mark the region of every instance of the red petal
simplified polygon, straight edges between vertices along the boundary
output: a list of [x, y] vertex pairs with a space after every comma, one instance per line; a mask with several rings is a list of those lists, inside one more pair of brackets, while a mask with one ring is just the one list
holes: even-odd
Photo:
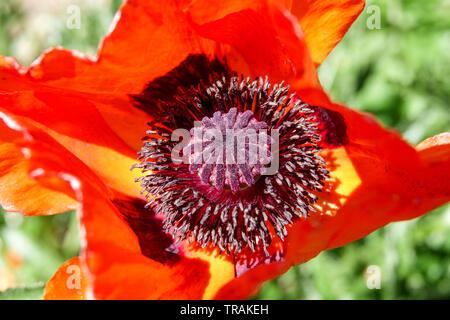
[[[33, 120], [33, 125], [47, 132], [61, 144], [71, 151], [88, 165], [112, 187], [134, 195], [140, 194], [138, 188], [134, 181], [134, 177], [129, 171], [130, 167], [136, 162], [136, 151], [140, 146], [140, 140], [146, 129], [146, 122], [150, 118], [142, 112], [131, 106], [129, 99], [126, 95], [87, 94], [46, 86], [34, 81], [23, 75], [23, 69], [14, 63], [5, 62], [0, 67], [0, 103], [3, 108], [16, 115]], [[64, 51], [53, 51], [53, 55], [65, 55]]]
[[220, 19], [229, 14], [248, 9], [254, 9], [256, 10], [267, 6], [268, 4], [273, 5], [275, 2], [289, 9], [292, 5], [291, 0], [277, 0], [273, 1], [271, 0], [267, 1], [255, 0], [224, 0], [220, 1], [202, 0], [193, 0], [189, 5], [188, 9], [194, 21], [199, 24], [203, 24]]
[[296, 1], [292, 1], [292, 6], [291, 11], [299, 20], [307, 42], [314, 63], [321, 64], [332, 50], [339, 42], [343, 37], [350, 26], [363, 10], [365, 4], [365, 0], [343, 0], [339, 1], [331, 0], [300, 0]]
[[45, 130], [87, 164], [112, 187], [132, 195], [139, 195], [139, 189], [128, 169], [135, 163], [136, 152], [140, 147], [140, 140], [145, 133], [148, 116], [131, 105], [128, 94], [140, 92], [146, 82], [169, 71], [189, 54], [197, 52], [212, 52], [206, 44], [212, 47], [212, 42], [200, 40], [187, 26], [187, 21], [182, 10], [187, 4], [169, 0], [163, 7], [158, 3], [151, 4], [147, 1], [127, 1], [116, 16], [114, 28], [104, 40], [96, 60], [81, 54], [58, 48], [47, 51], [28, 68], [20, 67], [13, 59], [0, 57], [0, 104], [14, 114], [31, 118]]
[[[27, 140], [39, 139], [38, 145], [42, 153], [46, 153], [50, 150], [50, 155], [58, 150], [59, 146], [48, 139], [33, 127], [25, 128], [1, 110], [0, 111], [0, 203], [5, 210], [13, 212], [19, 212], [26, 215], [43, 215], [59, 213], [75, 209], [79, 206], [72, 194], [67, 194], [47, 188], [43, 181], [39, 182], [30, 178], [29, 173], [31, 166], [28, 158], [29, 150], [22, 144]], [[36, 135], [31, 137], [31, 132]], [[62, 185], [59, 189], [65, 189]]]
[[58, 269], [54, 276], [47, 282], [45, 289], [43, 298], [46, 300], [87, 300], [87, 293], [88, 283], [86, 278], [82, 271], [79, 258], [75, 257], [67, 261], [62, 265]]
[[423, 141], [416, 146], [416, 150], [418, 150], [420, 155], [423, 160], [431, 164], [448, 164], [446, 160], [450, 159], [450, 132], [446, 132], [429, 138]]
[[[151, 259], [143, 255], [136, 235], [124, 220], [120, 211], [111, 202], [100, 195], [83, 188], [79, 190], [83, 195], [83, 203], [81, 223], [85, 231], [85, 246], [83, 252], [83, 256], [87, 264], [87, 271], [90, 276], [94, 297], [98, 299], [197, 299], [201, 298], [210, 278], [208, 264], [199, 259], [192, 259], [180, 256], [171, 263], [165, 263]], [[105, 229], [105, 221], [108, 221], [108, 227]], [[117, 200], [120, 204], [122, 200]]]
[[[286, 81], [295, 89], [305, 87], [319, 87], [318, 79], [301, 31], [297, 21], [287, 10], [280, 6], [271, 5], [262, 3], [258, 7], [231, 13], [217, 20], [204, 23], [193, 20], [193, 26], [201, 36], [232, 46], [232, 51], [225, 54], [232, 68], [240, 72], [244, 72], [253, 77], [268, 75], [272, 82]], [[243, 58], [235, 55], [233, 50], [237, 51]], [[193, 19], [197, 17], [193, 11]]]
[[104, 39], [99, 50], [97, 59], [93, 59], [81, 54], [59, 49], [54, 49], [48, 52], [38, 59], [28, 71], [28, 77], [54, 87], [60, 87], [78, 91], [94, 93], [137, 93], [141, 91], [145, 83], [158, 76], [163, 75], [182, 61], [190, 53], [211, 52], [211, 41], [206, 42], [199, 39], [188, 26], [185, 15], [182, 10], [188, 5], [188, 1], [181, 1], [167, 0], [164, 4], [140, 0], [128, 0], [122, 7], [114, 19], [111, 31]]

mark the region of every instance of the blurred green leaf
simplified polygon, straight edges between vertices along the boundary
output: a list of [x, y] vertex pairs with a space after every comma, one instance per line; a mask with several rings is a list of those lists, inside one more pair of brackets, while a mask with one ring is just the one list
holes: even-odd
[[0, 293], [0, 300], [38, 300], [42, 299], [44, 291], [45, 285], [41, 283], [33, 285], [30, 285], [26, 287], [16, 288], [12, 288]]

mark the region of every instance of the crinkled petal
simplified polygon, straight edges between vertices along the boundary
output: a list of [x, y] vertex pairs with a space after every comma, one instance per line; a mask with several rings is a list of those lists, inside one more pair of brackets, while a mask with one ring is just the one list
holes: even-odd
[[[167, 251], [168, 258], [164, 256], [164, 247], [162, 242], [166, 237], [160, 228], [153, 233], [146, 233], [154, 239], [146, 239], [154, 246], [151, 255], [142, 249], [147, 248], [140, 245], [141, 239], [124, 219], [123, 213], [123, 199], [117, 199], [112, 203], [100, 195], [93, 194], [88, 190], [81, 189], [83, 207], [81, 218], [81, 224], [85, 232], [85, 244], [83, 255], [86, 265], [86, 272], [89, 276], [93, 297], [99, 299], [201, 299], [210, 277], [208, 263], [196, 258], [188, 258], [182, 255], [171, 256]], [[105, 221], [108, 221], [108, 228], [105, 228]], [[151, 221], [149, 227], [158, 221]]]
[[128, 94], [140, 92], [146, 83], [157, 76], [161, 76], [185, 58], [188, 54], [198, 52], [213, 52], [203, 42], [213, 45], [212, 41], [202, 41], [187, 25], [187, 21], [182, 10], [187, 4], [179, 1], [168, 1], [164, 6], [146, 1], [127, 1], [117, 14], [110, 33], [103, 41], [96, 59], [76, 52], [58, 48], [49, 49], [28, 68], [22, 67], [12, 58], [0, 57], [0, 105], [14, 114], [29, 118], [34, 121], [94, 170], [111, 187], [134, 196], [139, 195], [139, 189], [128, 169], [135, 163], [136, 152], [140, 147], [140, 140], [145, 133], [147, 123], [151, 118], [133, 106]]
[[[326, 0], [269, 0], [265, 1], [255, 0], [225, 0], [221, 1], [199, 0], [193, 0], [190, 6], [189, 10], [195, 22], [202, 25], [213, 21], [221, 19], [230, 14], [249, 9], [253, 9], [258, 10], [266, 4], [282, 6], [290, 10], [299, 21], [313, 60], [316, 65], [321, 64], [332, 50], [344, 36], [346, 32], [362, 11], [365, 4], [365, 0], [344, 0], [340, 1]], [[249, 26], [256, 29], [255, 34], [259, 29], [259, 25], [251, 25]], [[240, 31], [248, 32], [247, 28]]]
[[[73, 194], [66, 193], [62, 184], [57, 191], [47, 187], [44, 181], [37, 181], [28, 176], [31, 169], [29, 154], [29, 150], [26, 145], [29, 141], [34, 141], [36, 146], [40, 153], [52, 157], [60, 150], [64, 149], [48, 136], [30, 124], [19, 123], [4, 110], [0, 110], [0, 203], [5, 210], [13, 212], [19, 212], [26, 215], [43, 215], [59, 213], [75, 209], [79, 207], [78, 203], [74, 198]], [[80, 163], [79, 170], [79, 175], [85, 175], [95, 181], [95, 177], [91, 172]], [[72, 157], [66, 150], [67, 156], [66, 161], [73, 161]], [[64, 157], [64, 153], [60, 156]]]
[[142, 112], [132, 106], [127, 95], [89, 94], [73, 91], [62, 88], [53, 88], [34, 80], [23, 74], [23, 69], [11, 59], [3, 59], [0, 63], [0, 106], [10, 113], [25, 119], [49, 134], [83, 161], [90, 167], [112, 187], [137, 196], [139, 191], [134, 182], [134, 176], [128, 173], [131, 165], [135, 163], [136, 151], [139, 147], [140, 139], [146, 129], [146, 123], [150, 118]]
[[149, 80], [164, 74], [180, 62], [190, 53], [211, 52], [211, 46], [197, 37], [189, 27], [183, 9], [188, 5], [189, 1], [182, 1], [168, 0], [163, 3], [140, 0], [127, 0], [117, 13], [110, 28], [110, 32], [103, 40], [96, 59], [77, 53], [58, 48], [52, 49], [39, 58], [26, 72], [28, 77], [54, 87], [61, 87], [77, 91], [96, 93], [115, 93], [119, 92], [138, 93]]
[[193, 12], [192, 21], [193, 26], [200, 36], [231, 46], [231, 51], [224, 54], [233, 69], [251, 77], [268, 76], [272, 82], [286, 81], [295, 89], [306, 87], [320, 87], [314, 65], [310, 57], [303, 34], [295, 17], [283, 7], [263, 0], [257, 6], [230, 13], [219, 19], [203, 23], [204, 19], [196, 20], [195, 12]]

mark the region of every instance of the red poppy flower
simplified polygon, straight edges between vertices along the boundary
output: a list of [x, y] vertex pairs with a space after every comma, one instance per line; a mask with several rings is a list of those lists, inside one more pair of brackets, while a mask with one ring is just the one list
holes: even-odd
[[[321, 88], [315, 71], [363, 8], [365, 1], [283, 1], [167, 1], [163, 4], [130, 0], [123, 5], [115, 20], [115, 27], [102, 43], [97, 59], [59, 48], [49, 50], [28, 68], [19, 66], [12, 58], [0, 58], [0, 180], [0, 201], [4, 209], [30, 215], [53, 214], [75, 209], [79, 212], [82, 243], [80, 258], [71, 259], [61, 267], [46, 286], [46, 299], [178, 299], [245, 298], [255, 292], [262, 283], [283, 273], [291, 266], [309, 260], [324, 250], [341, 246], [360, 238], [390, 222], [415, 218], [448, 201], [450, 172], [450, 133], [431, 138], [414, 148], [402, 140], [397, 133], [384, 129], [372, 117], [331, 102]], [[246, 140], [251, 138], [251, 130], [279, 131], [279, 146], [252, 163], [246, 160], [238, 167], [229, 163], [208, 165], [172, 163], [169, 157], [176, 145], [168, 137], [178, 128], [192, 129], [195, 121], [200, 121], [198, 128], [240, 128]], [[263, 171], [276, 154], [280, 164], [274, 175], [263, 176]], [[205, 153], [187, 148], [191, 160]], [[265, 138], [267, 153], [276, 142]], [[250, 154], [248, 143], [241, 149]]]

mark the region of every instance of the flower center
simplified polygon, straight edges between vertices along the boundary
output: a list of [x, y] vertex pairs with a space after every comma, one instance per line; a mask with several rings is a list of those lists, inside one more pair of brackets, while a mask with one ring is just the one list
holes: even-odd
[[267, 132], [268, 125], [264, 122], [256, 120], [252, 111], [238, 112], [236, 108], [231, 108], [227, 113], [215, 112], [212, 117], [204, 117], [199, 126], [190, 129], [191, 137], [189, 144], [183, 149], [183, 153], [188, 156], [190, 173], [197, 173], [204, 184], [210, 184], [219, 190], [229, 187], [235, 194], [241, 189], [254, 185], [257, 177], [264, 173], [265, 166], [271, 162], [272, 156], [270, 151], [271, 139]]
[[[147, 207], [163, 217], [163, 229], [178, 241], [187, 241], [234, 255], [242, 253], [243, 257], [252, 250], [252, 258], [261, 255], [274, 257], [288, 234], [288, 227], [297, 219], [306, 218], [313, 209], [318, 197], [314, 194], [323, 190], [325, 180], [330, 176], [325, 162], [320, 156], [321, 126], [327, 126], [318, 115], [318, 107], [312, 107], [300, 100], [282, 83], [271, 85], [268, 78], [259, 77], [254, 80], [237, 76], [227, 64], [217, 59], [210, 60], [205, 55], [192, 55], [167, 74], [149, 83], [141, 94], [132, 96], [136, 106], [152, 115], [153, 119], [139, 155], [140, 162], [132, 167], [142, 169], [143, 175], [137, 179], [148, 199]], [[176, 131], [188, 127], [189, 142], [182, 144], [173, 138]], [[182, 153], [185, 161], [174, 162], [172, 156]]]

